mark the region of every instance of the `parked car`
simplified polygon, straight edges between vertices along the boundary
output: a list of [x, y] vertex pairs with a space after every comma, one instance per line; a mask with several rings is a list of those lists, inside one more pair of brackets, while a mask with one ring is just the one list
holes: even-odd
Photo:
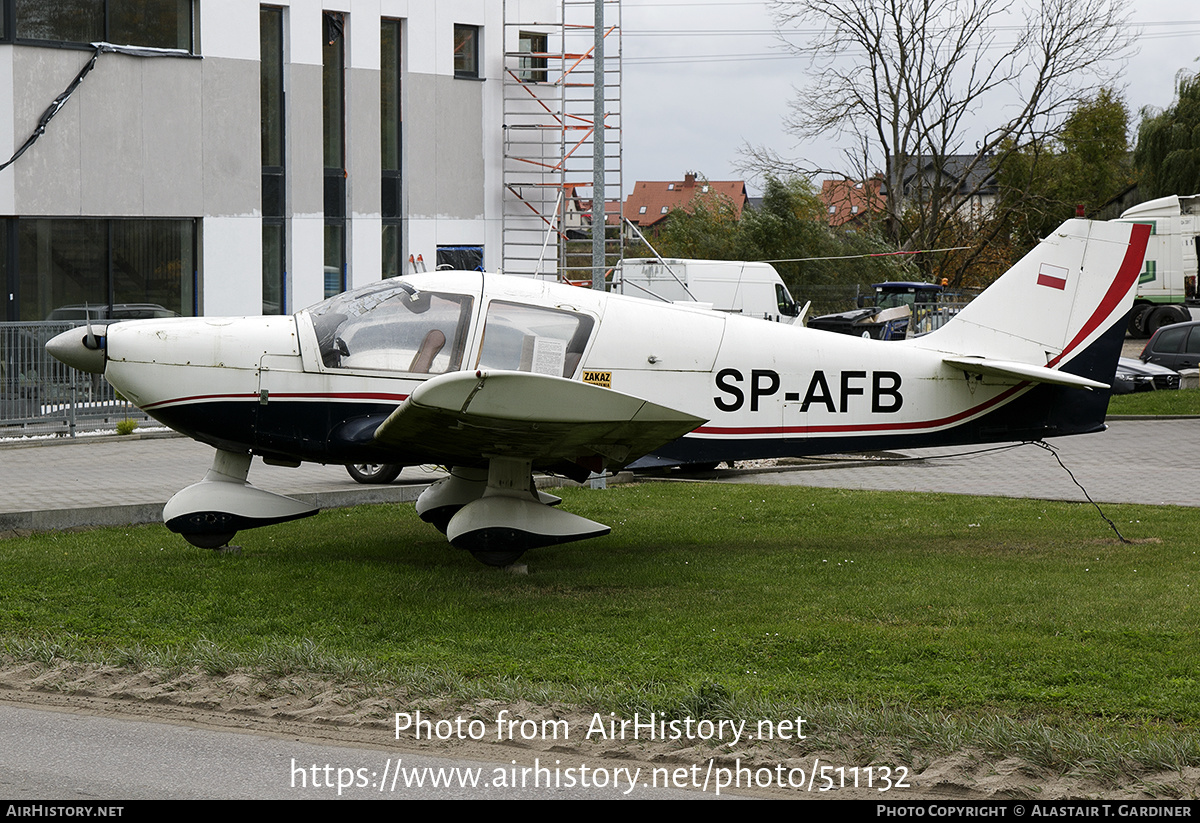
[[1113, 383], [1113, 394], [1124, 394], [1155, 390], [1175, 390], [1180, 388], [1180, 377], [1179, 373], [1165, 367], [1150, 363], [1144, 363], [1139, 359], [1121, 357], [1119, 361]]
[[1192, 321], [1163, 327], [1155, 331], [1140, 354], [1141, 361], [1158, 365], [1177, 371], [1200, 367], [1200, 321]]
[[152, 319], [180, 316], [177, 313], [158, 304], [146, 303], [99, 304], [89, 306], [82, 304], [60, 306], [51, 311], [45, 320], [60, 322], [83, 322], [87, 320], [104, 322], [116, 320]]

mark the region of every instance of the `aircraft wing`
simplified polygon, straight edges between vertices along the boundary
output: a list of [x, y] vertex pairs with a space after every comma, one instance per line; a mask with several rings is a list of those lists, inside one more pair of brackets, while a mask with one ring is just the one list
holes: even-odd
[[374, 432], [376, 442], [406, 450], [435, 451], [448, 464], [477, 462], [483, 457], [509, 456], [544, 463], [548, 461], [587, 462], [599, 456], [614, 464], [625, 464], [701, 426], [707, 420], [613, 390], [558, 377], [511, 371], [462, 371], [434, 377], [421, 385]]
[[1016, 362], [969, 356], [944, 356], [943, 362], [973, 374], [984, 374], [1026, 381], [1049, 383], [1085, 389], [1108, 389], [1111, 385], [1046, 367]]

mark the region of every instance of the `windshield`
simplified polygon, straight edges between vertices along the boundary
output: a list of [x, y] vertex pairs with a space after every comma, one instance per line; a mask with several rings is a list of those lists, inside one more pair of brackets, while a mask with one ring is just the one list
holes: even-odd
[[891, 308], [906, 305], [912, 307], [916, 299], [915, 294], [911, 292], [905, 293], [890, 292], [879, 294], [876, 301], [876, 306], [880, 308]]
[[381, 370], [426, 374], [440, 374], [461, 368], [473, 298], [466, 295], [419, 291], [404, 281], [391, 279], [364, 288], [337, 295], [308, 310], [317, 338], [321, 358], [326, 368]]
[[904, 292], [891, 291], [885, 292], [878, 290], [875, 305], [880, 308], [892, 308], [906, 305], [913, 309], [916, 305], [925, 305], [938, 302], [939, 291], [935, 290], [919, 290], [911, 289]]

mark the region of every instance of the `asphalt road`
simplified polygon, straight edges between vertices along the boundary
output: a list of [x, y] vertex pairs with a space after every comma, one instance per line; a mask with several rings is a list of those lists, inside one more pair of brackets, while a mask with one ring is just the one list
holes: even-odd
[[0, 795], [7, 804], [28, 801], [98, 802], [119, 806], [120, 801], [162, 799], [279, 799], [302, 800], [333, 799], [697, 799], [715, 794], [653, 787], [654, 776], [618, 761], [588, 761], [552, 755], [538, 757], [517, 751], [509, 762], [486, 762], [434, 756], [386, 747], [387, 729], [383, 729], [379, 747], [353, 747], [292, 738], [213, 730], [186, 724], [142, 721], [0, 703]]

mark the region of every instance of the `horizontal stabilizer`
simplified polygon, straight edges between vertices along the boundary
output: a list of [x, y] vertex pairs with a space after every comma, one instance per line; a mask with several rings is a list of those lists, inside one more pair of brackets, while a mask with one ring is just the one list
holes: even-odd
[[509, 456], [540, 462], [602, 457], [607, 464], [623, 465], [703, 425], [705, 419], [612, 390], [554, 376], [508, 371], [478, 371], [443, 374], [422, 384], [378, 428], [373, 436], [378, 443], [404, 450], [418, 451], [435, 442], [444, 461], [450, 464], [477, 462], [481, 456]]
[[943, 362], [970, 373], [988, 375], [1019, 380], [1053, 384], [1088, 389], [1108, 389], [1111, 385], [1049, 368], [1011, 361], [997, 360], [979, 357], [959, 356], [945, 356]]

